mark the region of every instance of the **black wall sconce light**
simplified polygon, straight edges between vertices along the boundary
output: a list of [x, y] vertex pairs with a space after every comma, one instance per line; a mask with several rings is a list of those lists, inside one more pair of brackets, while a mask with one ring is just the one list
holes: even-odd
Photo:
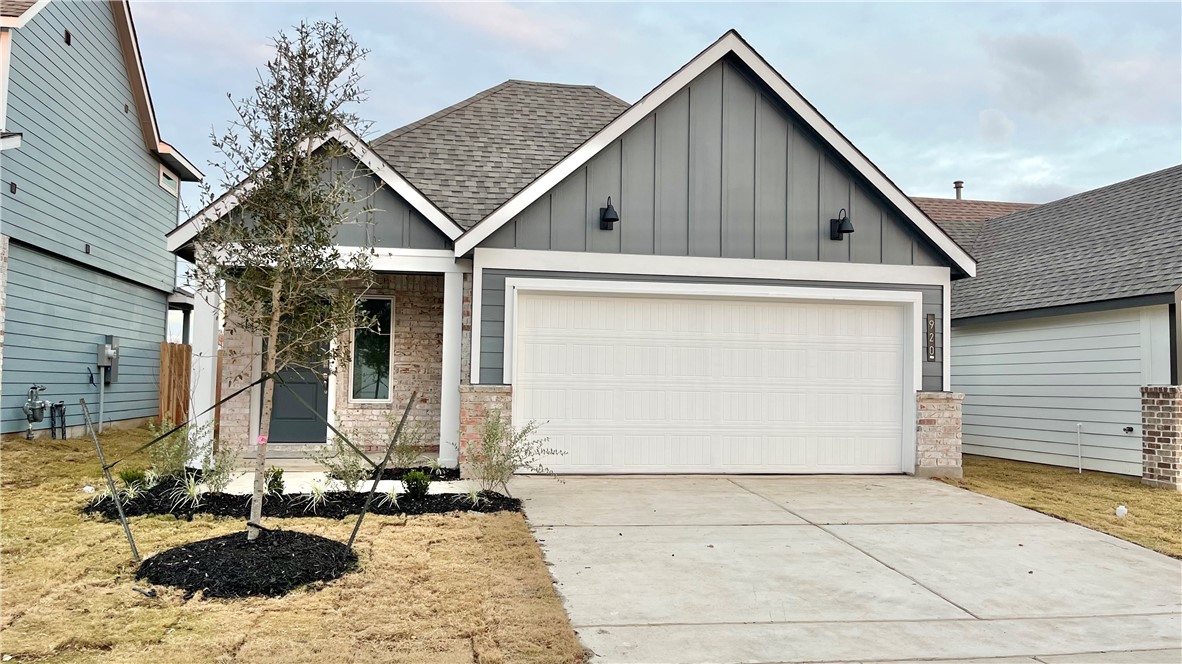
[[845, 234], [853, 233], [855, 229], [847, 214], [845, 208], [841, 209], [836, 218], [830, 220], [830, 239], [838, 241], [842, 240]]
[[606, 207], [600, 209], [600, 230], [613, 230], [614, 224], [621, 219], [612, 204], [610, 196], [608, 198]]

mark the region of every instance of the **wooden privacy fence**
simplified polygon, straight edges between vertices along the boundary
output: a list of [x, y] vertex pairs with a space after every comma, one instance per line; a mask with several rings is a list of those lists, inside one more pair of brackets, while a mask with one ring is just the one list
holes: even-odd
[[163, 342], [160, 346], [160, 373], [159, 416], [161, 420], [177, 424], [187, 421], [189, 412], [190, 375], [192, 352], [191, 345]]

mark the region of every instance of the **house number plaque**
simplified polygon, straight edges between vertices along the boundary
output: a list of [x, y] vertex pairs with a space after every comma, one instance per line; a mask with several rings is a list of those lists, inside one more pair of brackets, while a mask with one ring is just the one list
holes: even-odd
[[925, 345], [927, 362], [935, 361], [936, 357], [936, 318], [934, 314], [926, 314], [925, 337]]

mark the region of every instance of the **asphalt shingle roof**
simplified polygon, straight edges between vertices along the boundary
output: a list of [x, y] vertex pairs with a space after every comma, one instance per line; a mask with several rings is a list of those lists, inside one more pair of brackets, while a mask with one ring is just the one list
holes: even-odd
[[429, 116], [381, 136], [370, 143], [373, 150], [465, 229], [470, 228], [563, 158], [629, 107], [627, 103], [595, 87], [510, 80]]
[[1173, 292], [1182, 286], [1182, 169], [1180, 165], [983, 222], [980, 234], [968, 248], [978, 262], [977, 277], [954, 282], [952, 302], [954, 318], [959, 318]]
[[5, 0], [0, 7], [0, 16], [16, 18], [20, 16], [35, 4], [37, 0]]
[[1037, 204], [961, 199], [952, 199], [921, 197], [911, 197], [912, 201], [930, 218], [937, 223], [963, 221], [984, 221], [1033, 207]]

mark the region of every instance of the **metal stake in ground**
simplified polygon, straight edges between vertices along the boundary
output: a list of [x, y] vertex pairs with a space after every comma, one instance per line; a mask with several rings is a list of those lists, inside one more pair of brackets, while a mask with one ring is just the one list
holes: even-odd
[[347, 547], [351, 549], [365, 515], [375, 494], [378, 483], [390, 459], [395, 445], [399, 439], [410, 411], [417, 398], [417, 391], [413, 391], [392, 440], [388, 446], [384, 457], [380, 464], [376, 467], [371, 487], [348, 542]]
[[85, 399], [79, 400], [87, 429], [90, 433], [96, 448], [96, 452], [112, 499], [116, 506], [118, 515], [130, 547], [134, 560], [138, 563], [141, 559], [137, 549], [126, 517], [124, 513], [118, 491], [115, 486], [107, 464], [90, 415]]

